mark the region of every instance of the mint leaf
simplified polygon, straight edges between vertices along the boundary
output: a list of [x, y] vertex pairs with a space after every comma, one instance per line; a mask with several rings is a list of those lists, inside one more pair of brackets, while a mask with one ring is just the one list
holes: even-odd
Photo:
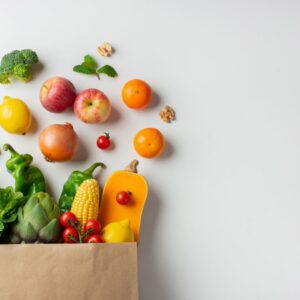
[[92, 75], [90, 74], [96, 74], [96, 71], [94, 69], [81, 65], [77, 65], [73, 67], [73, 71], [80, 73]]
[[109, 76], [110, 77], [116, 77], [118, 75], [115, 69], [109, 65], [106, 65], [102, 67], [97, 70], [97, 73], [99, 74], [103, 73], [101, 74], [105, 74]]
[[84, 60], [82, 64], [81, 65], [85, 67], [94, 69], [97, 68], [97, 63], [94, 58], [91, 55], [87, 54], [89, 55], [84, 56]]
[[95, 75], [100, 79], [99, 73], [100, 74], [106, 74], [106, 75], [111, 77], [115, 77], [118, 75], [114, 68], [109, 65], [106, 65], [96, 70], [97, 66], [97, 62], [95, 60], [91, 55], [88, 54], [84, 56], [84, 61], [79, 65], [77, 65], [73, 67], [73, 71], [80, 73], [91, 75]]

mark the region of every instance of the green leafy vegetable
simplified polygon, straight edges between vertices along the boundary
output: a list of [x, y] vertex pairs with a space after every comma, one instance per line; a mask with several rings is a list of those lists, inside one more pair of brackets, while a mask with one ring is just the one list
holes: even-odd
[[26, 199], [21, 192], [15, 192], [13, 187], [6, 187], [5, 189], [1, 188], [0, 189], [0, 237], [1, 239], [3, 233], [7, 228], [8, 227], [8, 223], [11, 223], [15, 221], [17, 217], [17, 211], [19, 207], [25, 203]]
[[97, 70], [98, 65], [94, 58], [90, 55], [88, 54], [84, 56], [84, 59], [82, 63], [73, 67], [73, 71], [79, 73], [91, 75], [95, 75], [100, 79], [99, 73], [100, 74], [106, 74], [106, 75], [111, 77], [115, 77], [118, 75], [116, 71], [112, 66], [108, 65], [106, 65], [102, 67]]
[[110, 77], [116, 77], [118, 75], [115, 69], [109, 65], [104, 65], [104, 66], [98, 69], [97, 72], [99, 74], [103, 73], [104, 74], [108, 75]]

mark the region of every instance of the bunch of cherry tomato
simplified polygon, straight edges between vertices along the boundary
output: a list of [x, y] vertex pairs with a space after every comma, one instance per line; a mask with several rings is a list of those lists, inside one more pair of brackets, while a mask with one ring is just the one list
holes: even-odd
[[64, 229], [62, 233], [62, 238], [65, 243], [102, 243], [103, 241], [101, 237], [101, 225], [99, 221], [94, 219], [89, 220], [84, 226], [82, 234], [81, 231], [81, 225], [74, 213], [70, 212], [66, 212], [60, 216], [60, 223]]
[[[60, 224], [64, 229], [62, 233], [62, 238], [64, 243], [102, 243], [103, 241], [101, 237], [101, 225], [99, 221], [95, 219], [88, 220], [86, 224], [83, 227], [83, 234], [81, 230], [81, 225], [77, 218], [75, 214], [69, 211], [64, 213], [60, 217]], [[126, 205], [130, 202], [131, 196], [131, 191], [120, 191], [116, 196], [116, 201], [121, 205]]]

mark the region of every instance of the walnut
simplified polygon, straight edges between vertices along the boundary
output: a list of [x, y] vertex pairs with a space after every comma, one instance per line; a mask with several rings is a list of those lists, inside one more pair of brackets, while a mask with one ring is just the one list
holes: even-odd
[[107, 42], [105, 42], [101, 44], [97, 49], [98, 53], [103, 56], [108, 57], [106, 56], [111, 56], [113, 51], [112, 45], [109, 43]]
[[164, 122], [170, 123], [175, 120], [175, 112], [170, 106], [166, 106], [163, 110], [161, 110], [159, 114], [161, 118]]

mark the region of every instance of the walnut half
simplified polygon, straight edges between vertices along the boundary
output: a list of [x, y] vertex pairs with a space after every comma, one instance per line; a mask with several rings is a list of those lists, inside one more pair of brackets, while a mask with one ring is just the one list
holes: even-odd
[[170, 123], [175, 120], [175, 111], [170, 106], [166, 106], [163, 110], [161, 110], [159, 114], [161, 118], [164, 122]]
[[112, 45], [109, 43], [107, 42], [105, 42], [101, 44], [97, 49], [98, 53], [103, 56], [108, 57], [106, 56], [111, 56], [113, 51]]

